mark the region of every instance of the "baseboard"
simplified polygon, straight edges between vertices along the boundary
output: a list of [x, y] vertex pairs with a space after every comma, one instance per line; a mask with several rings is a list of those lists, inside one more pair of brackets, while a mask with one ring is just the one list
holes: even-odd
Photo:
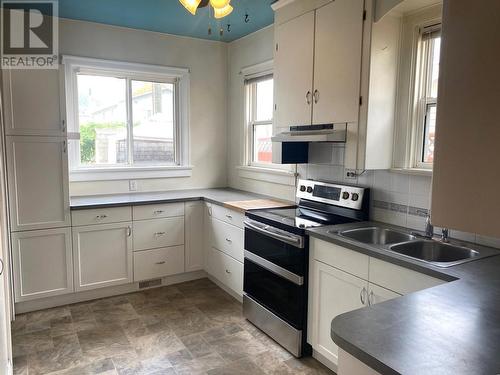
[[224, 290], [224, 291], [230, 295], [239, 302], [242, 303], [243, 301], [243, 297], [244, 296], [240, 295], [222, 283], [217, 279], [211, 275], [207, 273], [207, 277], [219, 287]]
[[[37, 300], [15, 303], [15, 313], [18, 314], [65, 305], [92, 300], [140, 291], [146, 289], [139, 289], [139, 282], [134, 283], [92, 290], [56, 296], [46, 298]], [[156, 287], [171, 285], [207, 277], [206, 272], [201, 270], [162, 278], [162, 284]]]
[[330, 360], [326, 358], [326, 357], [315, 350], [313, 348], [313, 355], [312, 353], [313, 358], [314, 358], [327, 367], [334, 372], [337, 373], [338, 369], [336, 364]]

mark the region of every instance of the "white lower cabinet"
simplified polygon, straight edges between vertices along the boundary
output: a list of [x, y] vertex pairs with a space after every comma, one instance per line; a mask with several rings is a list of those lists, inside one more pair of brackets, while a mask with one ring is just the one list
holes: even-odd
[[240, 296], [243, 296], [243, 264], [224, 253], [214, 248], [210, 248], [208, 256], [208, 272], [224, 285]]
[[132, 222], [124, 223], [117, 223], [76, 227], [73, 228], [73, 249], [75, 284], [75, 291], [81, 291], [129, 283], [133, 281], [132, 236]]
[[324, 364], [336, 371], [339, 360], [339, 349], [331, 338], [331, 322], [338, 315], [360, 308], [383, 302], [403, 295], [412, 292], [441, 284], [442, 280], [395, 265], [319, 239], [311, 238], [310, 243], [310, 260], [308, 330], [308, 340], [316, 353], [320, 354], [319, 361], [326, 360]]
[[14, 273], [13, 271], [14, 280], [15, 302], [22, 302], [40, 298], [64, 294], [73, 292], [73, 277], [71, 243], [71, 228], [58, 228], [52, 229], [20, 232], [12, 233], [12, 250]]
[[133, 238], [135, 251], [164, 247], [175, 246], [184, 244], [184, 216], [178, 217], [138, 221], [134, 221], [133, 225], [134, 229], [134, 236]]
[[228, 224], [213, 217], [212, 223], [211, 240], [210, 238], [211, 247], [217, 248], [242, 263], [244, 259], [244, 230], [231, 224]]
[[312, 275], [312, 302], [313, 310], [310, 314], [312, 334], [311, 335], [313, 348], [327, 359], [336, 364], [338, 357], [338, 348], [330, 337], [332, 319], [343, 313], [357, 309], [365, 306], [366, 294], [368, 282], [362, 279], [318, 261], [314, 260], [313, 264]]
[[134, 252], [133, 256], [134, 260], [134, 281], [140, 281], [168, 276], [178, 274], [184, 272], [184, 245]]

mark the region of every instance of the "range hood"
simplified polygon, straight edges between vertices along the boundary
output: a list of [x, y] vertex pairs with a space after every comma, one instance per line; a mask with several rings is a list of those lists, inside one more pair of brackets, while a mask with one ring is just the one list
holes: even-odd
[[345, 143], [347, 135], [347, 122], [340, 124], [311, 125], [301, 126], [291, 126], [288, 131], [281, 132], [272, 137], [272, 153], [273, 163], [278, 164], [301, 164], [309, 162], [309, 151], [315, 143]]
[[289, 131], [285, 131], [277, 134], [271, 138], [272, 142], [329, 142], [344, 143], [346, 142], [347, 128], [347, 123], [341, 124], [308, 125], [302, 126], [290, 126]]

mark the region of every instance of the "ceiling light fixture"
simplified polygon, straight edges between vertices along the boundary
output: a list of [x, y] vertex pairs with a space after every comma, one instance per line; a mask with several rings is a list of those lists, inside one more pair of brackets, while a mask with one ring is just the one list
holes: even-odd
[[205, 7], [210, 4], [214, 10], [214, 17], [218, 19], [222, 18], [228, 15], [233, 11], [233, 7], [229, 4], [231, 0], [179, 0], [182, 5], [192, 14], [195, 16], [197, 9]]

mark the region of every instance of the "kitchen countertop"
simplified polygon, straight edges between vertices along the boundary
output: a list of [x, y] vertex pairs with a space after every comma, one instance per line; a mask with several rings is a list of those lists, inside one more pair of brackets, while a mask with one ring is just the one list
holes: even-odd
[[72, 197], [70, 200], [70, 206], [72, 210], [77, 210], [93, 208], [99, 208], [114, 207], [134, 205], [143, 205], [157, 203], [165, 203], [204, 200], [208, 202], [224, 206], [226, 202], [231, 202], [258, 199], [270, 199], [293, 206], [296, 203], [272, 198], [267, 196], [229, 188], [212, 188], [210, 189], [190, 189], [161, 192], [139, 193], [88, 196]]
[[[480, 251], [492, 252], [493, 256], [446, 268], [437, 267], [348, 239], [327, 231], [333, 229], [348, 229], [351, 225], [315, 228], [307, 231], [310, 235], [345, 247], [375, 257], [448, 281], [441, 285], [413, 293], [372, 306], [343, 314], [333, 319], [331, 329], [332, 338], [339, 347], [382, 374], [500, 374], [500, 258], [498, 250], [458, 241]], [[362, 223], [361, 226], [378, 225], [405, 231], [409, 230], [380, 223]]]

